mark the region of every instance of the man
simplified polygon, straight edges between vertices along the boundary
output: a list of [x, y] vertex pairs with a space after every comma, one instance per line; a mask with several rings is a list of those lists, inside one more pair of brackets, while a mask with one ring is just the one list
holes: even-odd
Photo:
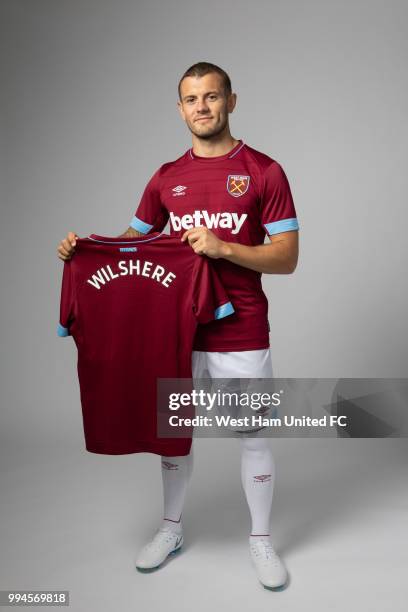
[[[154, 231], [161, 231], [169, 220], [171, 233], [188, 242], [197, 255], [210, 257], [234, 305], [235, 315], [200, 327], [196, 336], [192, 360], [193, 378], [272, 378], [272, 369], [269, 342], [268, 304], [261, 285], [261, 273], [276, 274], [290, 274], [296, 269], [298, 255], [298, 224], [289, 185], [283, 169], [275, 160], [232, 137], [229, 126], [229, 115], [235, 108], [237, 96], [233, 93], [228, 75], [217, 65], [201, 62], [190, 67], [180, 79], [178, 108], [192, 135], [192, 148], [179, 158], [160, 167], [150, 180], [125, 236], [139, 236]], [[268, 439], [260, 437], [259, 431], [254, 435], [241, 434], [242, 447], [241, 478], [252, 521], [252, 529], [249, 537], [250, 551], [260, 582], [267, 588], [282, 587], [288, 578], [287, 570], [272, 547], [269, 528], [275, 473], [275, 466]], [[191, 454], [181, 457], [162, 457], [164, 512], [163, 523], [153, 539], [141, 552], [136, 564], [141, 571], [157, 568], [169, 554], [179, 550], [183, 542], [181, 515], [188, 482], [191, 474], [193, 458]], [[75, 248], [75, 234], [70, 232], [58, 247], [59, 257], [64, 260], [72, 256]], [[269, 243], [264, 245], [265, 233], [269, 238]]]

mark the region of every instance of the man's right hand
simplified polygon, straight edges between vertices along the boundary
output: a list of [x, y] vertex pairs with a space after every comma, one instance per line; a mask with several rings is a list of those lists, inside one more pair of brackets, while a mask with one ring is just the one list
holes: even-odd
[[70, 260], [75, 251], [76, 239], [79, 238], [74, 232], [69, 232], [66, 237], [62, 240], [58, 246], [57, 253], [58, 251], [58, 257], [64, 261]]

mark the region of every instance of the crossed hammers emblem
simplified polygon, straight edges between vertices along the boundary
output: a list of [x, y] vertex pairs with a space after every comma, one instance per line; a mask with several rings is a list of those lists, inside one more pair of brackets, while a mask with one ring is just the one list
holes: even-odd
[[231, 195], [239, 196], [244, 194], [248, 187], [249, 177], [245, 177], [242, 179], [238, 179], [230, 177], [229, 179], [228, 190]]
[[243, 192], [241, 189], [241, 187], [245, 187], [245, 181], [242, 180], [237, 184], [235, 180], [233, 179], [231, 182], [231, 190], [230, 188], [231, 193], [238, 191], [241, 195]]

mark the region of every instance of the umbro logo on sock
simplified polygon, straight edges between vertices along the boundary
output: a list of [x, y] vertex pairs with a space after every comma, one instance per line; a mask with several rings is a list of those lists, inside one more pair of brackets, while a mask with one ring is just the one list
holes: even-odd
[[271, 474], [264, 474], [266, 475], [262, 475], [254, 476], [254, 481], [259, 482], [267, 482], [271, 480]]
[[170, 462], [164, 461], [162, 461], [162, 465], [165, 469], [170, 470], [178, 470], [178, 465]]

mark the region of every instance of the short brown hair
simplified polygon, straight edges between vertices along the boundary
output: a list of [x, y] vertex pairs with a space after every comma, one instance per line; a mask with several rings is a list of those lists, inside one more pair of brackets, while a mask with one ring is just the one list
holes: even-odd
[[201, 77], [207, 74], [212, 73], [216, 73], [220, 75], [222, 79], [224, 91], [227, 96], [232, 93], [232, 89], [230, 77], [228, 75], [223, 69], [216, 65], [208, 62], [199, 62], [194, 64], [188, 68], [183, 75], [180, 80], [178, 86], [178, 91], [180, 101], [181, 99], [181, 83], [184, 78], [192, 76]]

